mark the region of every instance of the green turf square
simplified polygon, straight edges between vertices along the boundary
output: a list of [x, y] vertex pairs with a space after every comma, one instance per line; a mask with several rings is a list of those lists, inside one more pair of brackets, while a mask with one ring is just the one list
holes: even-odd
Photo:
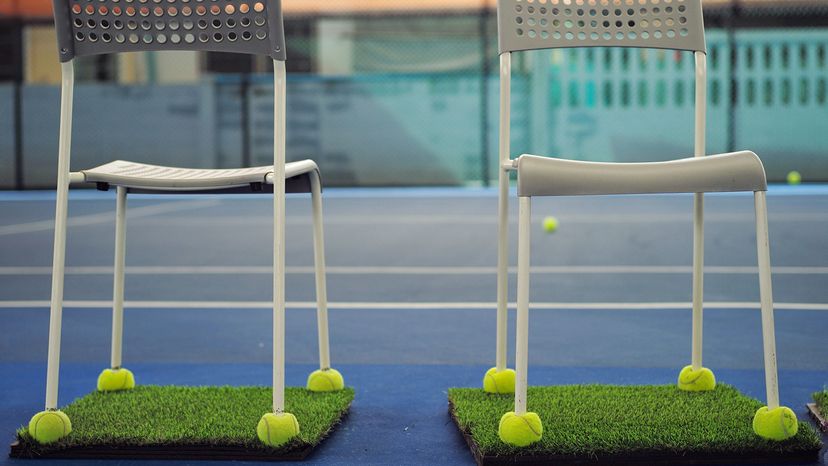
[[822, 391], [814, 393], [813, 398], [816, 404], [820, 414], [823, 419], [828, 419], [828, 387]]
[[674, 385], [656, 386], [629, 386], [585, 385], [530, 387], [528, 391], [528, 409], [540, 415], [544, 428], [542, 440], [526, 448], [512, 447], [501, 442], [497, 433], [500, 416], [514, 409], [514, 396], [486, 394], [482, 389], [460, 388], [450, 389], [448, 394], [451, 413], [480, 463], [496, 464], [498, 459], [520, 457], [543, 459], [555, 458], [557, 462], [592, 460], [607, 462], [629, 459], [692, 460], [728, 457], [741, 458], [817, 457], [822, 441], [807, 422], [800, 422], [798, 435], [784, 442], [773, 442], [759, 438], [752, 430], [753, 413], [764, 404], [741, 394], [733, 387], [720, 383], [714, 391], [692, 393], [679, 390]]
[[18, 432], [17, 456], [34, 457], [63, 452], [118, 448], [137, 451], [163, 448], [175, 450], [194, 451], [215, 449], [225, 451], [240, 451], [277, 457], [299, 451], [307, 451], [321, 442], [336, 426], [347, 412], [354, 397], [354, 389], [347, 388], [338, 392], [315, 393], [303, 388], [287, 388], [285, 392], [286, 410], [296, 416], [300, 426], [300, 435], [290, 443], [277, 449], [266, 447], [258, 439], [256, 432], [257, 423], [263, 414], [271, 411], [272, 396], [271, 387], [228, 387], [139, 386], [132, 390], [106, 393], [95, 392], [78, 399], [61, 409], [69, 416], [72, 423], [72, 434], [54, 444], [40, 445], [31, 438], [25, 425]]

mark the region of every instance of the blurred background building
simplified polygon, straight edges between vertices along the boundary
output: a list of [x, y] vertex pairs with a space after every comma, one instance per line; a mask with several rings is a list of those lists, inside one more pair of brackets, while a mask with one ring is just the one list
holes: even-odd
[[[288, 56], [288, 154], [291, 159], [311, 157], [320, 162], [327, 185], [362, 186], [413, 185], [488, 185], [496, 176], [498, 99], [496, 12], [494, 0], [284, 0]], [[190, 167], [229, 167], [268, 163], [271, 158], [272, 130], [270, 63], [266, 58], [211, 53], [155, 52], [81, 58], [76, 61], [77, 81], [73, 165], [74, 170], [117, 158]], [[771, 179], [782, 180], [789, 170], [799, 170], [807, 181], [828, 181], [828, 3], [824, 0], [704, 0], [710, 68], [709, 91], [709, 153], [750, 148], [761, 155]], [[660, 51], [593, 48], [523, 53], [516, 57], [513, 87], [513, 154], [532, 153], [584, 160], [621, 161], [665, 160], [692, 154], [693, 54]], [[49, 0], [0, 0], [0, 189], [47, 188], [54, 184], [57, 143], [59, 66]]]

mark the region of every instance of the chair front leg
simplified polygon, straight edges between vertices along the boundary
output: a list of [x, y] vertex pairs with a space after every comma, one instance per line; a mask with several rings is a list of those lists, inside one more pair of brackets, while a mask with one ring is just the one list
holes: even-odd
[[317, 303], [317, 316], [319, 359], [320, 369], [311, 373], [308, 378], [306, 386], [310, 391], [321, 392], [336, 391], [344, 388], [344, 380], [340, 372], [331, 368], [329, 342], [329, 331], [324, 244], [321, 181], [318, 171], [312, 171], [311, 176], [311, 185], [313, 224], [314, 256]]
[[755, 200], [757, 243], [763, 342], [767, 406], [759, 409], [755, 415], [753, 422], [753, 428], [757, 435], [767, 439], [780, 441], [795, 436], [798, 430], [798, 421], [795, 413], [790, 409], [780, 405], [779, 397], [775, 334], [769, 242], [766, 191], [759, 191], [754, 194]]

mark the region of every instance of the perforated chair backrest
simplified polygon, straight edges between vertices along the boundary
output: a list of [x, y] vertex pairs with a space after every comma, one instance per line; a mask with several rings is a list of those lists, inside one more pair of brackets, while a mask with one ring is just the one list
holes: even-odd
[[80, 56], [125, 52], [178, 50], [231, 52], [271, 56], [274, 60], [286, 59], [281, 0], [53, 0], [55, 22], [57, 33], [60, 59], [63, 63]]
[[701, 0], [498, 0], [498, 24], [500, 53], [541, 49], [583, 47], [623, 47], [654, 48], [706, 52]]

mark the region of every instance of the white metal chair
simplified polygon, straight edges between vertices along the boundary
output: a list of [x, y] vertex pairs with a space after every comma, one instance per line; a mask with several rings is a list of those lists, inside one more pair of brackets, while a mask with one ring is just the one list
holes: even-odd
[[[46, 398], [46, 411], [57, 411], [59, 364], [63, 299], [68, 193], [70, 184], [96, 183], [99, 189], [117, 188], [111, 368], [104, 370], [98, 380], [98, 390], [107, 391], [134, 388], [134, 377], [122, 364], [126, 201], [128, 193], [158, 194], [245, 193], [272, 192], [274, 196], [273, 321], [273, 412], [264, 415], [293, 416], [284, 412], [285, 271], [285, 192], [311, 193], [312, 201], [320, 369], [308, 378], [308, 388], [319, 391], [342, 389], [342, 376], [330, 366], [320, 173], [313, 160], [285, 163], [286, 59], [281, 0], [228, 0], [208, 3], [173, 0], [149, 2], [145, 0], [53, 0], [62, 76], [58, 174]], [[220, 51], [270, 56], [274, 67], [274, 157], [272, 166], [236, 169], [192, 169], [164, 167], [121, 161], [117, 161], [87, 170], [70, 173], [70, 163], [74, 78], [73, 58], [81, 56], [156, 50]], [[317, 383], [315, 377], [321, 377], [325, 383]]]
[[[692, 343], [691, 365], [684, 369], [679, 378], [678, 388], [690, 391], [709, 390], [715, 388], [715, 377], [702, 364], [703, 262], [704, 231], [703, 224], [703, 192], [754, 192], [756, 217], [767, 400], [767, 407], [757, 413], [757, 417], [773, 413], [796, 423], [795, 413], [779, 405], [767, 221], [765, 171], [756, 154], [747, 151], [705, 157], [706, 89], [706, 51], [701, 0], [498, 0], [498, 18], [500, 62], [499, 228], [498, 255], [496, 365], [484, 376], [484, 387], [488, 392], [515, 393], [515, 413], [519, 416], [527, 415], [527, 382], [531, 199], [535, 196], [606, 195], [615, 194], [695, 193]], [[694, 52], [696, 85], [695, 114], [695, 158], [655, 163], [593, 163], [523, 155], [512, 161], [510, 151], [510, 89], [512, 52], [572, 47], [620, 47], [655, 48]], [[517, 300], [516, 372], [507, 368], [508, 214], [509, 174], [512, 170], [517, 172], [519, 205]], [[755, 421], [754, 428], [759, 436], [769, 436]], [[501, 430], [501, 440], [510, 443]]]

